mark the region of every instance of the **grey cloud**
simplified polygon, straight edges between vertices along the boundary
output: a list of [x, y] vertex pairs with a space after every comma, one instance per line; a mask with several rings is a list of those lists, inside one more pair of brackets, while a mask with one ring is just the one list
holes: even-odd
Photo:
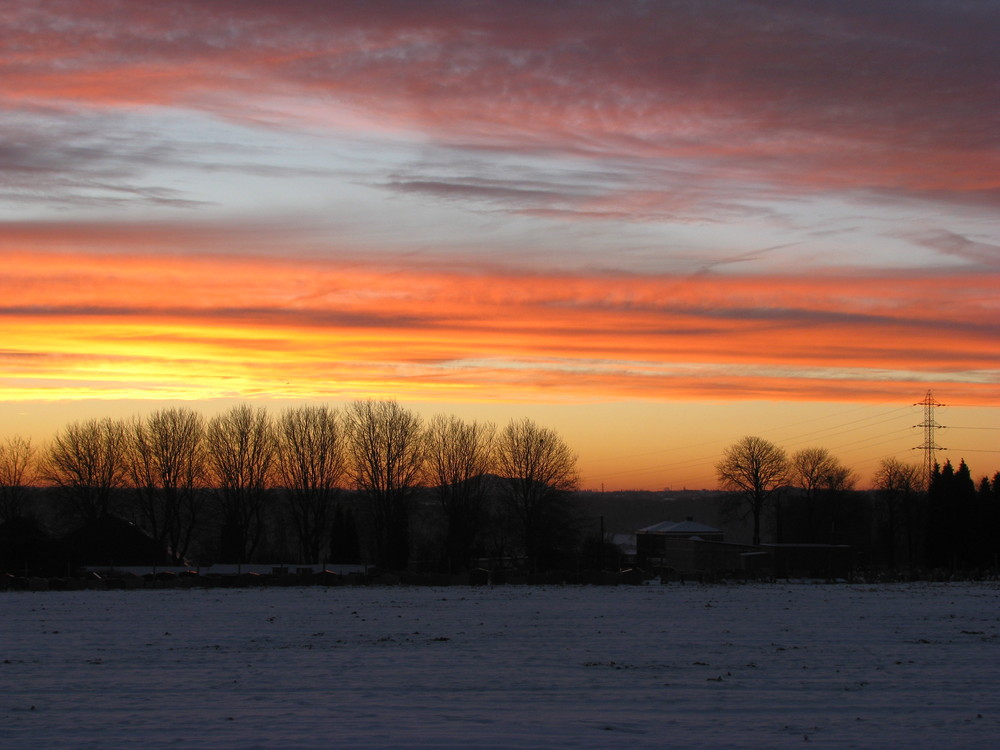
[[[888, 143], [904, 129], [908, 142], [979, 146], [996, 142], [997, 63], [996, 31], [1000, 9], [995, 3], [956, 3], [916, 0], [904, 4], [846, 0], [831, 4], [756, 0], [735, 5], [721, 0], [625, 0], [609, 8], [607, 2], [428, 2], [415, 9], [410, 2], [173, 3], [157, 6], [146, 4], [50, 4], [32, 16], [34, 34], [85, 33], [98, 42], [81, 51], [65, 44], [64, 67], [72, 49], [76, 66], [103, 70], [142, 61], [168, 65], [181, 61], [200, 61], [223, 88], [232, 73], [335, 91], [359, 101], [423, 99], [431, 112], [435, 101], [468, 97], [475, 107], [498, 101], [527, 107], [579, 105], [596, 113], [629, 114], [645, 125], [655, 124], [665, 105], [701, 101], [717, 113], [749, 120], [755, 132], [765, 124], [783, 131], [851, 132]], [[261, 54], [293, 50], [298, 54]]]
[[212, 205], [183, 189], [154, 183], [163, 169], [187, 171], [194, 181], [199, 174], [220, 172], [283, 179], [337, 176], [329, 170], [308, 166], [290, 166], [266, 161], [274, 156], [236, 143], [179, 140], [166, 130], [152, 130], [156, 120], [138, 120], [117, 113], [97, 114], [93, 113], [25, 112], [0, 115], [0, 202], [92, 207], [138, 204], [190, 208]]
[[[401, 118], [435, 144], [464, 147], [470, 152], [551, 154], [681, 162], [702, 175], [703, 185], [750, 182], [776, 188], [787, 201], [809, 191], [878, 190], [895, 200], [983, 201], [982, 184], [1000, 170], [996, 157], [1000, 142], [1000, 45], [996, 44], [1000, 4], [985, 2], [839, 0], [835, 2], [672, 0], [577, 1], [468, 3], [463, 0], [336, 2], [287, 2], [44, 3], [10, 0], [6, 28], [0, 28], [0, 74], [30, 90], [37, 80], [109, 75], [120, 77], [105, 95], [111, 103], [145, 101], [200, 109], [259, 127], [254, 95], [275, 93], [344, 105], [377, 120]], [[507, 203], [520, 210], [621, 218], [615, 207], [577, 207], [570, 191], [533, 194], [514, 184], [459, 184], [427, 174], [403, 177], [391, 189]], [[131, 182], [145, 160], [170, 162], [170, 144], [158, 149], [148, 140], [144, 153], [125, 145], [96, 162], [85, 153], [66, 153], [67, 168], [120, 170]], [[223, 160], [203, 167], [281, 176], [281, 169], [252, 159]], [[56, 151], [9, 161], [16, 171], [51, 170]], [[165, 72], [164, 78], [129, 80], [130, 70]], [[59, 185], [34, 182], [57, 197], [74, 197]], [[752, 210], [732, 192], [720, 204]], [[673, 217], [670, 208], [651, 216]]]
[[551, 191], [497, 184], [489, 185], [470, 182], [454, 182], [422, 180], [388, 182], [384, 187], [400, 192], [425, 194], [441, 198], [451, 199], [492, 200], [509, 201], [517, 203], [542, 201], [565, 200], [565, 195]]
[[992, 270], [1000, 269], [1000, 245], [974, 240], [960, 234], [946, 230], [939, 230], [932, 232], [910, 235], [910, 239], [922, 245], [932, 248], [945, 255], [958, 258], [980, 267]]

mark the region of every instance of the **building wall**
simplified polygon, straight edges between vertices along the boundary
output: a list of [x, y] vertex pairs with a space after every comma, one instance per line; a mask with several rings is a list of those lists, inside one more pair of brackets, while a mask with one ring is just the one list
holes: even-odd
[[742, 554], [755, 548], [745, 545], [700, 539], [672, 537], [668, 535], [658, 535], [640, 534], [637, 538], [640, 563], [653, 567], [667, 568], [682, 574], [692, 574], [737, 572], [742, 570]]

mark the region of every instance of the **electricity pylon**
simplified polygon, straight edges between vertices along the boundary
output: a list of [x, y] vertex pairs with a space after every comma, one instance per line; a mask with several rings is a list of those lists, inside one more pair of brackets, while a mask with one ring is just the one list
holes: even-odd
[[928, 390], [923, 400], [913, 405], [924, 407], [924, 418], [922, 423], [915, 426], [924, 428], [924, 443], [914, 449], [924, 451], [924, 476], [929, 490], [930, 484], [936, 462], [935, 457], [935, 451], [946, 449], [936, 444], [935, 431], [944, 427], [936, 423], [933, 408], [945, 406], [935, 400], [930, 390]]

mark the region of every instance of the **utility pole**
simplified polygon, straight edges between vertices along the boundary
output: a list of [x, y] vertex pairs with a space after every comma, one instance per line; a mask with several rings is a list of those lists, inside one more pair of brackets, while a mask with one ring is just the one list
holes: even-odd
[[915, 426], [924, 428], [924, 441], [922, 445], [916, 447], [915, 450], [924, 450], [924, 470], [926, 485], [929, 490], [935, 464], [935, 451], [946, 449], [936, 444], [935, 431], [944, 427], [936, 423], [933, 408], [945, 406], [934, 399], [932, 392], [928, 390], [923, 400], [913, 406], [923, 406], [924, 410], [923, 422]]

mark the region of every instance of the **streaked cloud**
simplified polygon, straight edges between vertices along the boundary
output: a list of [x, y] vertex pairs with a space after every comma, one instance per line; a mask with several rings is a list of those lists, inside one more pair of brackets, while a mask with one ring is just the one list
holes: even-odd
[[[996, 396], [1000, 357], [992, 345], [1000, 335], [991, 279], [978, 276], [767, 277], [717, 276], [610, 278], [565, 274], [479, 274], [415, 268], [381, 269], [331, 262], [215, 257], [127, 256], [49, 256], [48, 272], [40, 276], [37, 255], [10, 256], [0, 317], [7, 334], [2, 355], [9, 398], [45, 398], [41, 389], [18, 389], [25, 379], [76, 380], [86, 391], [102, 381], [150, 399], [181, 374], [179, 390], [207, 397], [229, 395], [237, 382], [249, 392], [269, 395], [383, 392], [388, 385], [418, 398], [488, 398], [537, 399], [558, 391], [563, 397], [648, 398], [765, 394], [805, 400], [831, 397], [880, 398], [892, 391], [903, 393], [928, 380], [946, 381], [970, 399]], [[948, 304], [947, 319], [926, 303], [931, 298]], [[148, 394], [135, 381], [157, 383]]]
[[996, 189], [996, 121], [982, 110], [996, 86], [993, 68], [998, 10], [988, 3], [955, 7], [934, 1], [879, 7], [853, 2], [821, 5], [779, 2], [725, 3], [700, 0], [607, 3], [423, 3], [419, 10], [404, 2], [357, 3], [294, 2], [271, 4], [177, 2], [167, 5], [91, 1], [70, 3], [13, 3], [4, 32], [4, 80], [8, 107], [184, 107], [264, 125], [357, 126], [397, 133], [421, 133], [435, 143], [454, 147], [639, 159], [674, 159], [716, 173], [718, 179], [778, 183], [803, 189], [882, 189], [905, 193], [953, 190], [971, 193]]

